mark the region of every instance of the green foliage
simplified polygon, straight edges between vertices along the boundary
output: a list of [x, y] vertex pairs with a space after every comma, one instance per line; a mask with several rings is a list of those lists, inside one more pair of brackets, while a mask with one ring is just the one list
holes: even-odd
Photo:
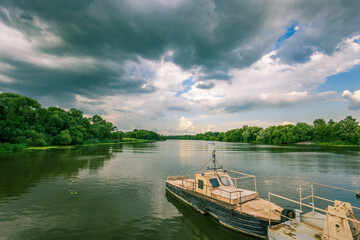
[[159, 134], [153, 131], [141, 129], [140, 130], [136, 129], [135, 129], [131, 132], [127, 132], [122, 135], [122, 137], [127, 138], [139, 139], [152, 140], [166, 140], [166, 137]]
[[24, 143], [20, 144], [16, 144], [5, 143], [1, 144], [0, 145], [0, 153], [7, 153], [11, 152], [18, 151], [25, 149], [27, 146], [28, 145]]
[[58, 144], [63, 145], [69, 145], [72, 141], [72, 139], [70, 133], [68, 129], [64, 130], [62, 130], [55, 138]]
[[263, 143], [266, 144], [288, 144], [302, 142], [315, 142], [324, 145], [339, 145], [360, 144], [360, 128], [358, 122], [350, 116], [338, 122], [336, 122], [330, 119], [328, 123], [323, 119], [315, 119], [312, 126], [306, 123], [297, 123], [295, 126], [291, 125], [271, 126], [265, 129], [254, 127], [244, 126], [238, 129], [233, 129], [226, 132], [217, 133], [210, 132], [193, 135], [171, 136], [166, 137], [169, 139], [182, 139], [205, 140], [213, 140], [231, 142]]
[[[83, 112], [79, 110], [72, 108], [68, 111], [57, 107], [42, 108], [40, 104], [35, 100], [18, 94], [10, 93], [0, 93], [0, 144], [3, 152], [16, 150], [17, 147], [22, 145], [17, 145], [19, 142], [31, 146], [66, 145], [120, 142], [124, 138], [124, 133], [116, 130], [112, 123], [105, 120], [100, 115], [95, 115], [89, 118], [83, 116]], [[137, 138], [159, 140], [163, 140], [166, 138], [152, 131], [142, 130], [135, 130], [129, 134]]]

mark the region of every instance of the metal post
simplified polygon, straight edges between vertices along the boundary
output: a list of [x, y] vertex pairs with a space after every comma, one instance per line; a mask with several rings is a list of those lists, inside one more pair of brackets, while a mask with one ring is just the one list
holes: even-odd
[[268, 220], [269, 218], [269, 227], [271, 227], [271, 220], [270, 216], [271, 206], [271, 201], [270, 197], [271, 195], [269, 191], [268, 195], [269, 207]]
[[256, 181], [256, 177], [254, 175], [254, 180], [255, 188], [255, 192], [257, 192], [257, 186]]
[[241, 201], [242, 203], [241, 198], [241, 191], [239, 192], [240, 196], [240, 203], [239, 201], [241, 212], [242, 210], [242, 206]]
[[302, 187], [300, 184], [300, 191], [299, 189], [300, 193], [300, 202], [299, 200], [300, 204], [300, 211], [302, 211]]
[[314, 210], [315, 205], [314, 200], [314, 193], [313, 184], [311, 184], [311, 188], [312, 200], [313, 210], [313, 214], [315, 214], [315, 208]]

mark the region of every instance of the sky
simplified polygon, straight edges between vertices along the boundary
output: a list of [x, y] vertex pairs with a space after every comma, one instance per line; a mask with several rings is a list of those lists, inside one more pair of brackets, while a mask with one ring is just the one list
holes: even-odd
[[75, 108], [82, 110], [86, 116], [97, 114], [114, 123], [120, 130], [147, 129], [168, 135], [181, 134], [192, 134], [209, 131], [224, 131], [248, 125], [266, 127], [287, 122], [305, 122], [311, 124], [314, 119], [321, 118], [338, 121], [349, 115], [360, 120], [360, 1], [356, 0], [231, 0], [225, 1], [213, 0], [58, 0], [0, 0], [0, 92], [13, 92], [37, 99], [43, 107], [56, 106], [66, 109]]

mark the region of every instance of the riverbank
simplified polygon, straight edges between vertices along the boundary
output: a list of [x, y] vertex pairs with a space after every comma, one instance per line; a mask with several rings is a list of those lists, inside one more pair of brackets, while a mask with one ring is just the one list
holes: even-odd
[[360, 145], [349, 144], [342, 142], [337, 141], [335, 142], [316, 142], [306, 141], [294, 143], [284, 144], [268, 144], [257, 142], [250, 142], [252, 143], [244, 142], [236, 142], [226, 141], [212, 140], [192, 139], [172, 138], [167, 138], [170, 140], [189, 140], [200, 141], [219, 142], [238, 143], [251, 144], [260, 145], [279, 146], [298, 145], [311, 146], [315, 146], [334, 147], [360, 147]]
[[42, 146], [33, 146], [27, 147], [26, 144], [13, 144], [5, 143], [0, 145], [0, 154], [3, 153], [8, 153], [21, 151], [28, 150], [38, 150], [57, 149], [61, 149], [72, 148], [80, 146], [86, 146], [107, 145], [112, 145], [128, 143], [142, 143], [153, 142], [157, 140], [140, 139], [130, 138], [123, 138], [122, 141], [114, 142], [93, 143], [89, 144], [69, 145], [62, 145]]

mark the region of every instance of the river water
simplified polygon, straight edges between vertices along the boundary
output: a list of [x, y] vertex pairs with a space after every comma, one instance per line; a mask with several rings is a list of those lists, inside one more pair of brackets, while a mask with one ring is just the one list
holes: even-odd
[[[162, 142], [134, 144], [90, 146], [64, 149], [41, 150], [0, 156], [0, 240], [7, 239], [217, 239], [255, 239], [223, 227], [212, 217], [202, 215], [166, 193], [164, 183], [167, 176], [182, 175], [191, 175], [198, 170], [210, 159], [213, 146], [206, 141], [169, 140]], [[271, 146], [220, 142], [215, 144], [218, 162], [226, 168], [255, 175], [260, 196], [266, 199], [268, 191], [297, 200], [299, 196], [298, 185], [310, 181], [351, 189], [360, 190], [360, 148], [299, 146]], [[360, 200], [352, 193], [328, 190], [322, 187], [316, 187], [315, 194], [324, 197], [349, 201], [352, 205], [360, 207]], [[278, 199], [274, 199], [276, 203], [280, 204], [284, 207], [297, 207]], [[325, 207], [324, 203], [316, 202], [316, 206]]]

